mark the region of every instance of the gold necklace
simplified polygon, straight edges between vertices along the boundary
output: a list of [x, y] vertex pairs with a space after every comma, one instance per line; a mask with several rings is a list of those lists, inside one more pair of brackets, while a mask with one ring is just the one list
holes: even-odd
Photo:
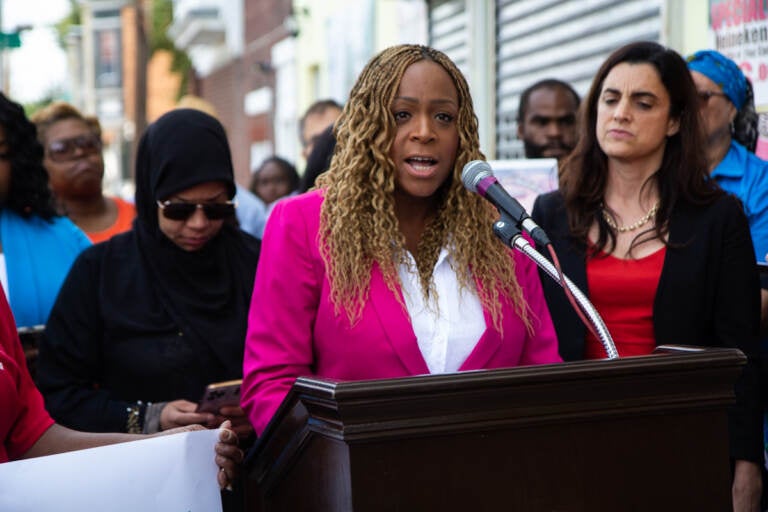
[[607, 224], [614, 230], [619, 233], [631, 232], [639, 228], [645, 224], [654, 216], [658, 209], [659, 204], [658, 200], [648, 211], [646, 214], [633, 224], [625, 226], [618, 226], [611, 215], [605, 209], [604, 205], [601, 205], [602, 216]]

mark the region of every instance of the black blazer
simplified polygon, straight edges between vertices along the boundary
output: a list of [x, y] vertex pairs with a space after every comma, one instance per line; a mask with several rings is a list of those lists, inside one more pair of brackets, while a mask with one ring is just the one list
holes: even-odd
[[[670, 217], [669, 242], [653, 306], [653, 319], [656, 344], [682, 344], [739, 348], [749, 357], [749, 362], [736, 386], [737, 404], [730, 417], [731, 456], [738, 459], [762, 462], [762, 418], [760, 406], [757, 363], [760, 308], [759, 283], [748, 222], [737, 199], [729, 195], [724, 195], [707, 207], [680, 203]], [[588, 296], [584, 240], [576, 240], [570, 234], [563, 198], [558, 190], [538, 197], [533, 208], [532, 217], [549, 235], [566, 276]], [[542, 273], [542, 284], [559, 340], [560, 353], [564, 360], [578, 360], [583, 358], [585, 329], [558, 284]]]

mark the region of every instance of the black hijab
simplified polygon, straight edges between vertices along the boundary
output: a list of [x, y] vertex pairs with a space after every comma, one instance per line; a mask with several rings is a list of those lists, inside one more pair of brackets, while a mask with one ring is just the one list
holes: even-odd
[[[137, 215], [133, 225], [139, 260], [165, 311], [188, 339], [200, 346], [201, 363], [207, 366], [218, 363], [224, 368], [241, 368], [248, 310], [259, 251], [259, 241], [241, 231], [232, 224], [225, 222], [219, 234], [200, 250], [192, 252], [181, 249], [159, 230], [157, 200], [164, 200], [174, 194], [203, 183], [217, 181], [226, 184], [230, 200], [235, 194], [232, 160], [225, 131], [216, 119], [200, 111], [189, 109], [180, 109], [169, 112], [150, 125], [140, 141], [137, 155], [135, 200]], [[215, 361], [209, 360], [212, 351]]]

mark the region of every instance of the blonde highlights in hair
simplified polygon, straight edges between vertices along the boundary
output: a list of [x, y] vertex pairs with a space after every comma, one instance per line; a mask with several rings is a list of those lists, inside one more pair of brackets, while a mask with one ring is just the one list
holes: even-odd
[[61, 101], [57, 101], [48, 105], [35, 113], [30, 119], [36, 126], [38, 139], [44, 146], [47, 142], [48, 128], [61, 121], [73, 119], [83, 122], [97, 137], [101, 138], [102, 132], [101, 126], [97, 117], [84, 115], [74, 106], [66, 102]]
[[513, 261], [508, 250], [493, 236], [492, 225], [498, 213], [480, 197], [467, 191], [461, 183], [461, 171], [468, 161], [484, 158], [479, 148], [478, 125], [466, 79], [452, 61], [442, 52], [421, 45], [400, 45], [386, 49], [374, 57], [362, 71], [334, 128], [337, 143], [329, 170], [318, 178], [317, 186], [326, 190], [321, 212], [319, 240], [331, 287], [330, 296], [338, 314], [343, 307], [351, 324], [357, 320], [368, 297], [372, 268], [378, 266], [389, 288], [399, 298], [397, 265], [408, 261], [404, 235], [400, 231], [395, 209], [396, 167], [388, 154], [396, 133], [396, 124], [391, 107], [405, 70], [416, 61], [429, 60], [441, 66], [451, 78], [457, 90], [459, 105], [457, 123], [459, 142], [453, 171], [438, 192], [441, 201], [436, 215], [423, 234], [414, 257], [423, 292], [427, 296], [434, 291], [432, 271], [443, 246], [450, 252], [461, 289], [474, 289], [477, 282], [477, 293], [484, 308], [490, 311], [495, 329], [502, 331], [502, 296], [511, 298], [516, 311], [530, 331], [531, 327], [522, 291], [516, 279]]

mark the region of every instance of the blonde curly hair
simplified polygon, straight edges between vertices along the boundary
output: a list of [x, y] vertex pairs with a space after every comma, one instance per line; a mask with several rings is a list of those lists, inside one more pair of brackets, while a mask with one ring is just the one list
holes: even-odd
[[334, 128], [337, 143], [329, 170], [318, 178], [317, 186], [326, 190], [321, 212], [319, 242], [331, 285], [330, 297], [337, 313], [343, 308], [351, 324], [357, 320], [368, 297], [371, 271], [374, 265], [378, 266], [388, 286], [402, 303], [398, 289], [398, 265], [408, 261], [404, 237], [395, 214], [396, 167], [389, 154], [396, 132], [396, 125], [391, 106], [406, 68], [418, 61], [429, 60], [439, 64], [450, 76], [458, 92], [459, 111], [456, 119], [459, 141], [453, 172], [438, 192], [440, 200], [436, 215], [422, 235], [414, 256], [425, 299], [434, 293], [432, 271], [442, 248], [446, 247], [452, 257], [461, 289], [473, 290], [477, 281], [477, 292], [483, 307], [491, 312], [494, 327], [501, 332], [502, 318], [501, 296], [510, 297], [518, 314], [530, 330], [527, 309], [508, 249], [495, 238], [491, 226], [498, 215], [492, 207], [478, 195], [468, 192], [461, 183], [461, 171], [468, 161], [485, 158], [479, 149], [478, 126], [467, 82], [455, 64], [443, 52], [421, 45], [400, 45], [386, 49], [371, 59], [361, 73]]

